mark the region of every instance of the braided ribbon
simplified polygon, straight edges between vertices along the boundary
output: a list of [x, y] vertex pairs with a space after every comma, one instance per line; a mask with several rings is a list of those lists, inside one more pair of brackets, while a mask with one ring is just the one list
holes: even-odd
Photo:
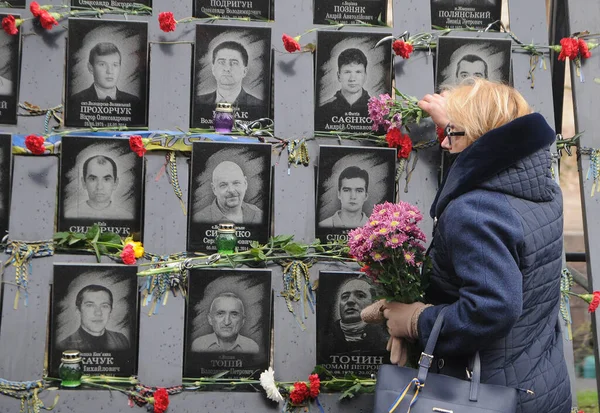
[[293, 302], [301, 301], [304, 309], [304, 319], [308, 319], [308, 312], [309, 308], [314, 315], [315, 302], [314, 289], [310, 281], [309, 267], [306, 263], [296, 260], [286, 264], [283, 270], [284, 290], [280, 295], [285, 299], [287, 308], [294, 316], [303, 331], [306, 330], [305, 324], [297, 315], [294, 310]]
[[[177, 265], [180, 269], [179, 273], [168, 273], [156, 274], [151, 277], [146, 277], [146, 283], [141, 287], [143, 307], [151, 304], [148, 316], [157, 314], [158, 308], [157, 303], [162, 302], [163, 306], [167, 304], [169, 289], [176, 298], [178, 289], [185, 298], [185, 287], [187, 283], [187, 267], [188, 259], [182, 263], [175, 263], [169, 265]], [[175, 259], [179, 259], [185, 257], [185, 252], [166, 256], [152, 256], [151, 261], [156, 264], [151, 268], [159, 268], [163, 266], [160, 263]]]
[[591, 192], [591, 197], [593, 197], [596, 191], [600, 191], [600, 149], [591, 149], [589, 155], [590, 153], [590, 166], [587, 173], [586, 180], [593, 179], [592, 187]]
[[174, 151], [170, 151], [165, 155], [166, 157], [167, 169], [170, 183], [179, 201], [184, 215], [187, 215], [185, 203], [183, 200], [183, 193], [179, 183], [177, 167], [176, 156]]
[[57, 404], [59, 397], [58, 395], [55, 396], [54, 403], [50, 406], [45, 406], [43, 402], [39, 399], [39, 392], [43, 390], [44, 386], [44, 382], [42, 380], [21, 382], [14, 382], [3, 379], [0, 378], [0, 393], [14, 398], [20, 399], [20, 413], [39, 413], [41, 409], [48, 410], [52, 410]]
[[288, 154], [288, 176], [291, 172], [291, 165], [293, 164], [297, 167], [300, 163], [304, 166], [308, 166], [310, 161], [306, 141], [305, 139], [296, 139], [288, 142], [287, 146]]
[[414, 378], [409, 383], [402, 392], [397, 398], [389, 409], [387, 413], [392, 413], [395, 411], [407, 394], [414, 383], [416, 389], [408, 408], [406, 413], [410, 413], [410, 410], [418, 398], [418, 394], [421, 388], [424, 387], [424, 384], [421, 384], [418, 378]]
[[560, 313], [567, 326], [567, 336], [569, 341], [572, 341], [572, 321], [570, 309], [569, 293], [573, 285], [573, 279], [572, 275], [568, 269], [564, 268], [561, 273], [560, 286], [561, 295], [560, 306]]
[[49, 124], [51, 119], [53, 119], [59, 124], [54, 128], [59, 128], [63, 126], [64, 122], [63, 118], [58, 114], [63, 112], [63, 105], [58, 105], [50, 108], [44, 109], [39, 106], [32, 104], [28, 102], [22, 102], [24, 103], [19, 103], [19, 107], [27, 112], [26, 114], [18, 114], [21, 116], [44, 116], [44, 133], [49, 134], [51, 129]]
[[[133, 407], [133, 403], [140, 407], [145, 406], [148, 402], [148, 398], [154, 396], [154, 393], [159, 389], [156, 387], [152, 387], [146, 386], [142, 384], [137, 384], [135, 387], [135, 391], [140, 394], [140, 396], [132, 395], [129, 396], [130, 406]], [[170, 396], [176, 394], [183, 393], [183, 386], [179, 385], [166, 388], [165, 389]]]
[[28, 289], [29, 275], [32, 271], [32, 267], [31, 258], [38, 257], [54, 256], [54, 244], [51, 239], [46, 241], [35, 241], [31, 242], [21, 241], [9, 241], [7, 246], [6, 253], [10, 255], [9, 259], [4, 263], [4, 269], [14, 263], [15, 269], [15, 283], [17, 287], [14, 303], [14, 310], [18, 309], [18, 304], [22, 289], [24, 297], [24, 305], [28, 306]]

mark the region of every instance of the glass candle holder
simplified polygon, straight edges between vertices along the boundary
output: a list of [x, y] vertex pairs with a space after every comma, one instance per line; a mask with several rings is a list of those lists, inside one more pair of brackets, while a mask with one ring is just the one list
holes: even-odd
[[237, 243], [236, 229], [233, 223], [223, 223], [219, 225], [215, 241], [217, 248], [217, 252], [221, 255], [226, 255], [234, 253]]
[[234, 115], [232, 105], [229, 103], [217, 103], [217, 105], [214, 113], [213, 124], [216, 132], [221, 133], [231, 133], [234, 125]]
[[61, 363], [59, 367], [59, 376], [61, 380], [61, 385], [64, 387], [79, 387], [81, 384], [81, 378], [83, 374], [83, 364], [79, 351], [75, 350], [67, 350], [62, 353]]

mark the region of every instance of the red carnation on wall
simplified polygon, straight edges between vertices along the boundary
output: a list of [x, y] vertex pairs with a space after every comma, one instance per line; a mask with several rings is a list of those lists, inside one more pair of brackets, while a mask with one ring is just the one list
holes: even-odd
[[10, 35], [16, 35], [18, 32], [18, 27], [19, 27], [23, 20], [21, 19], [17, 19], [12, 15], [8, 15], [2, 19], [2, 27], [5, 32]]
[[594, 290], [593, 295], [588, 308], [588, 312], [591, 313], [595, 312], [598, 307], [600, 304], [600, 291], [595, 291]]
[[581, 58], [587, 59], [591, 57], [591, 53], [585, 40], [580, 38], [579, 40], [578, 38], [578, 48]]
[[578, 40], [574, 38], [564, 38], [560, 40], [561, 50], [557, 60], [565, 61], [567, 57], [572, 60], [577, 59], [579, 52], [579, 47]]
[[51, 13], [45, 10], [41, 10], [41, 11], [38, 17], [39, 17], [39, 21], [42, 27], [47, 30], [51, 30], [55, 25], [58, 25], [58, 20], [57, 22], [56, 17], [59, 17], [60, 15], [56, 13]]
[[301, 47], [297, 39], [290, 36], [286, 34], [283, 34], [282, 39], [284, 46], [285, 50], [291, 53], [302, 50], [301, 49]]
[[293, 389], [290, 393], [290, 399], [293, 404], [298, 405], [302, 404], [310, 396], [310, 392], [306, 383], [302, 382], [295, 382], [293, 388]]
[[408, 135], [402, 134], [400, 130], [396, 128], [391, 128], [386, 135], [386, 140], [390, 148], [398, 148], [398, 158], [408, 158], [412, 149], [412, 141]]
[[445, 129], [438, 126], [436, 126], [436, 132], [437, 138], [440, 144], [442, 143], [446, 136], [445, 135]]
[[45, 148], [44, 143], [45, 139], [41, 136], [34, 135], [30, 135], [25, 138], [25, 145], [27, 149], [36, 155], [40, 155], [45, 152]]
[[143, 157], [144, 155], [147, 151], [144, 146], [144, 144], [141, 136], [139, 135], [133, 135], [129, 137], [129, 142], [131, 150], [135, 152], [139, 157]]
[[34, 17], [39, 17], [40, 13], [41, 15], [42, 10], [39, 5], [38, 2], [35, 1], [30, 4], [30, 10]]
[[414, 47], [409, 43], [402, 40], [395, 40], [392, 45], [392, 47], [394, 51], [397, 56], [401, 56], [402, 58], [407, 59], [409, 58], [414, 49]]
[[320, 393], [320, 379], [318, 375], [319, 374], [313, 374], [309, 375], [309, 380], [310, 386], [309, 391], [310, 397], [314, 399], [317, 398]]
[[123, 250], [120, 255], [121, 258], [124, 264], [128, 265], [132, 265], [136, 263], [135, 254], [133, 247], [131, 244], [127, 244], [123, 249]]
[[154, 413], [165, 413], [169, 405], [169, 395], [166, 389], [162, 388], [158, 388], [153, 394], [154, 402]]
[[176, 30], [177, 21], [174, 18], [174, 16], [172, 12], [160, 12], [159, 15], [158, 19], [159, 21], [160, 29], [165, 32], [171, 32]]

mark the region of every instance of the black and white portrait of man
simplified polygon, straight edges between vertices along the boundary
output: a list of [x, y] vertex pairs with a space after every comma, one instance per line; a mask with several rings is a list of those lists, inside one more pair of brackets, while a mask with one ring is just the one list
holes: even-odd
[[52, 371], [57, 371], [62, 351], [69, 350], [79, 350], [84, 360], [84, 374], [111, 374], [123, 376], [135, 374], [137, 351], [137, 267], [131, 266], [98, 264], [94, 265], [72, 264], [55, 264], [52, 301], [51, 344], [50, 354]]
[[271, 20], [271, 0], [194, 0], [194, 17], [205, 18], [211, 17], [240, 18], [255, 20]]
[[316, 237], [323, 241], [333, 241], [347, 238], [347, 233], [352, 229], [365, 225], [374, 205], [386, 201], [394, 202], [394, 181], [395, 153], [393, 149], [385, 148], [368, 148], [364, 147], [320, 146], [317, 193], [316, 228]]
[[469, 27], [479, 29], [485, 29], [489, 25], [501, 19], [501, 10], [502, 4], [501, 0], [431, 0], [431, 6], [432, 26], [436, 26], [453, 29]]
[[438, 38], [437, 59], [436, 83], [438, 91], [447, 86], [457, 85], [471, 78], [484, 78], [490, 80], [509, 84], [511, 72], [511, 40], [499, 38], [493, 39], [446, 37]]
[[[386, 361], [386, 345], [389, 338], [384, 325], [367, 324], [361, 319], [360, 314], [363, 309], [374, 302], [377, 294], [370, 280], [362, 273], [332, 272], [321, 271], [319, 275], [319, 288], [317, 292], [317, 363], [323, 365], [337, 365], [335, 374], [344, 375], [352, 372], [358, 375], [369, 376], [375, 364], [375, 370]], [[362, 365], [358, 365], [346, 357], [351, 355], [374, 356], [370, 360], [379, 362]]]
[[212, 126], [214, 109], [217, 103], [225, 102], [233, 105], [236, 119], [249, 121], [269, 116], [270, 106], [271, 28], [259, 28], [204, 25], [198, 24], [196, 28], [196, 51], [195, 55], [193, 109], [191, 126], [204, 128]]
[[271, 288], [271, 271], [263, 270], [231, 270], [195, 269], [190, 271], [189, 302], [186, 314], [186, 352], [184, 370], [184, 377], [196, 377], [215, 374], [209, 372], [216, 371], [231, 370], [231, 377], [248, 376], [243, 371], [259, 369], [259, 373], [267, 367], [270, 352]]
[[132, 22], [97, 20], [71, 19], [69, 25], [67, 76], [65, 97], [66, 103], [66, 117], [65, 122], [67, 126], [101, 127], [114, 126], [147, 126], [146, 108], [147, 62], [147, 22]]
[[12, 166], [12, 139], [11, 135], [5, 134], [0, 134], [0, 239], [2, 239], [7, 233], [9, 229], [10, 205]]
[[383, 24], [380, 22], [386, 22], [388, 6], [388, 0], [359, 0], [355, 1], [333, 0], [314, 0], [314, 16], [313, 23], [318, 24], [332, 24], [332, 22], [340, 24], [347, 24], [368, 23], [374, 25]]
[[220, 223], [234, 223], [238, 232], [238, 246], [242, 250], [246, 249], [251, 239], [264, 243], [268, 237], [268, 223], [270, 208], [271, 146], [267, 144], [255, 144], [204, 142], [193, 143], [192, 162], [190, 181], [190, 206], [188, 240], [188, 249], [195, 250], [217, 251], [214, 242], [214, 233], [209, 231], [216, 229]]
[[92, 0], [71, 0], [71, 4], [73, 7], [84, 8], [90, 8], [113, 7], [120, 7], [125, 8], [130, 7], [135, 3], [147, 6], [152, 7], [152, 0]]
[[[21, 34], [21, 30], [15, 35], [11, 35], [2, 30], [0, 33], [0, 124], [17, 124], [17, 113], [18, 93], [20, 64], [21, 60], [20, 56]], [[6, 14], [0, 14], [0, 20], [7, 16]], [[18, 14], [14, 18], [21, 18]]]
[[61, 172], [60, 176], [59, 231], [86, 232], [83, 230], [79, 231], [77, 227], [85, 227], [97, 223], [122, 236], [128, 236], [140, 230], [141, 209], [143, 180], [143, 159], [132, 152], [127, 139], [109, 138], [90, 138], [65, 136], [62, 141]]
[[354, 33], [334, 31], [318, 31], [317, 36], [317, 63], [315, 117], [315, 130], [323, 130], [366, 131], [371, 130], [371, 122], [368, 112], [368, 101], [370, 97], [385, 93], [390, 93], [391, 85], [391, 62], [388, 42], [376, 47], [377, 42], [383, 38], [385, 34]]

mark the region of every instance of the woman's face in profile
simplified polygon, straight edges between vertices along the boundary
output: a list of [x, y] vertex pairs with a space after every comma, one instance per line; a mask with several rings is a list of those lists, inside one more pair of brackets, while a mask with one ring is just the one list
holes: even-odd
[[454, 123], [450, 121], [444, 130], [445, 136], [444, 140], [442, 142], [441, 146], [445, 149], [454, 154], [462, 152], [469, 144], [464, 133], [464, 129]]

